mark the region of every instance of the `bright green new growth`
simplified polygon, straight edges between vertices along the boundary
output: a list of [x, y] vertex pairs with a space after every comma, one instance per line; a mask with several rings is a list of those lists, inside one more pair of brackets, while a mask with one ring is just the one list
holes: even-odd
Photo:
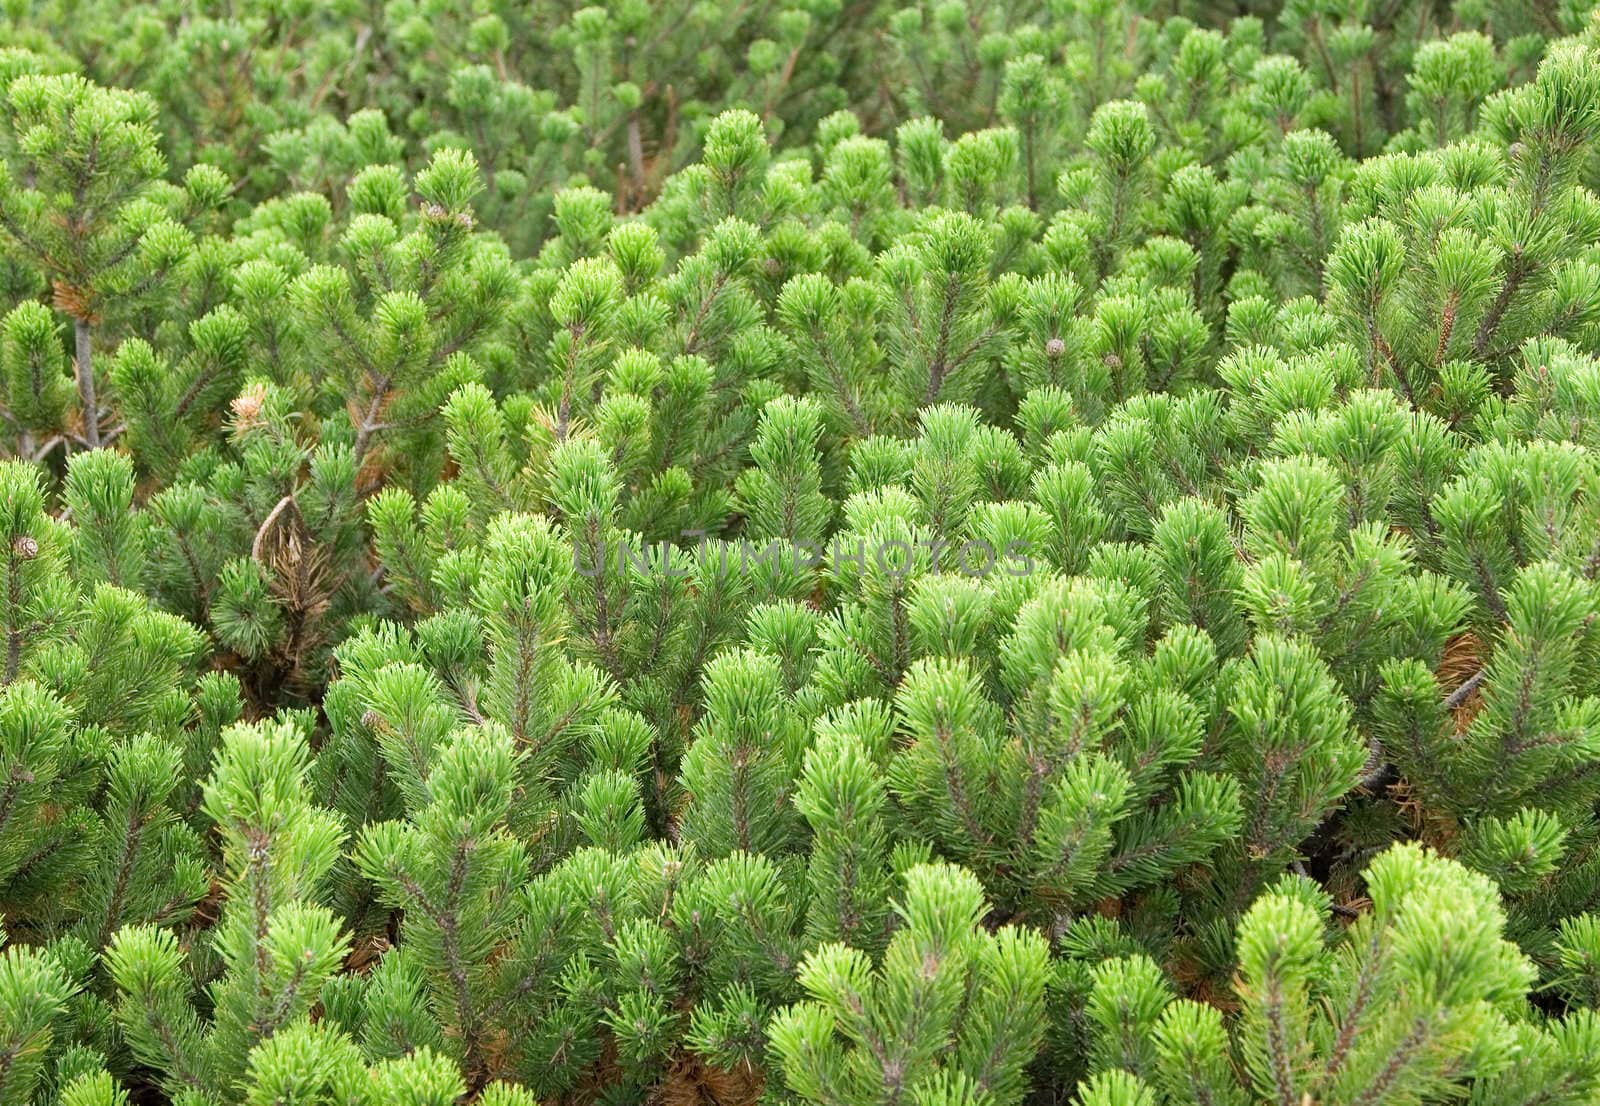
[[1600, 21], [1589, 3], [1110, 0], [472, 5], [43, 1], [0, 8], [0, 1106], [754, 1106], [1588, 1106], [1600, 1097]]

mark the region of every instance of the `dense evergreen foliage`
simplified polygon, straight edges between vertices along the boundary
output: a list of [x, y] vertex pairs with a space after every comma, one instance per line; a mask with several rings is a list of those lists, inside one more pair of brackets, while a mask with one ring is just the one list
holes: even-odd
[[1248, 1106], [1583, 1106], [1600, 1102], [1600, 22], [1584, 0], [1017, 0], [547, 3], [317, 0], [10, 0], [0, 24], [0, 1106], [590, 1106]]

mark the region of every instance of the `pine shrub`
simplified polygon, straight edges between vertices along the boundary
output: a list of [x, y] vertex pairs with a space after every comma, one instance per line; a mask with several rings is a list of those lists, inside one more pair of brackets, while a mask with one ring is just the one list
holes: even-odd
[[1591, 4], [1473, 0], [1052, 0], [1041, 3], [350, 3], [43, 0], [0, 9], [0, 1106], [622, 1106], [1423, 1106], [1586, 1106], [1600, 1101], [1600, 17]]

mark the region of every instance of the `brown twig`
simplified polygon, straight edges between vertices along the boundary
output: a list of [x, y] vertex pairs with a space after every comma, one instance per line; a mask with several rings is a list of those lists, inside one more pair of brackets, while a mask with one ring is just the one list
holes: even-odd
[[262, 547], [266, 536], [272, 525], [283, 511], [295, 502], [293, 492], [282, 497], [262, 522], [252, 542], [251, 555], [252, 559], [259, 561], [261, 557]]

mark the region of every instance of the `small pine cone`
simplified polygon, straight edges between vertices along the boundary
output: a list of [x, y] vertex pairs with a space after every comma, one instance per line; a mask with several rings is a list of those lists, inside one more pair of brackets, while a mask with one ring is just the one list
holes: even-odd
[[1113, 353], [1108, 353], [1103, 356], [1102, 361], [1105, 366], [1113, 370], [1121, 369], [1123, 363], [1120, 357]]
[[36, 539], [28, 535], [21, 535], [13, 539], [12, 548], [14, 555], [23, 560], [31, 560], [38, 555], [39, 547]]
[[260, 414], [265, 404], [266, 392], [264, 385], [256, 384], [245, 389], [230, 403], [235, 419], [236, 425], [241, 429], [250, 426]]
[[368, 729], [377, 729], [383, 722], [382, 716], [375, 710], [371, 709], [366, 709], [361, 716], [362, 725]]
[[1511, 144], [1508, 151], [1509, 155], [1512, 160], [1517, 160], [1521, 158], [1525, 152], [1526, 148], [1524, 144], [1520, 141], [1516, 141]]
[[1062, 356], [1065, 350], [1065, 343], [1060, 337], [1052, 337], [1045, 343], [1045, 350], [1046, 356], [1053, 360]]

